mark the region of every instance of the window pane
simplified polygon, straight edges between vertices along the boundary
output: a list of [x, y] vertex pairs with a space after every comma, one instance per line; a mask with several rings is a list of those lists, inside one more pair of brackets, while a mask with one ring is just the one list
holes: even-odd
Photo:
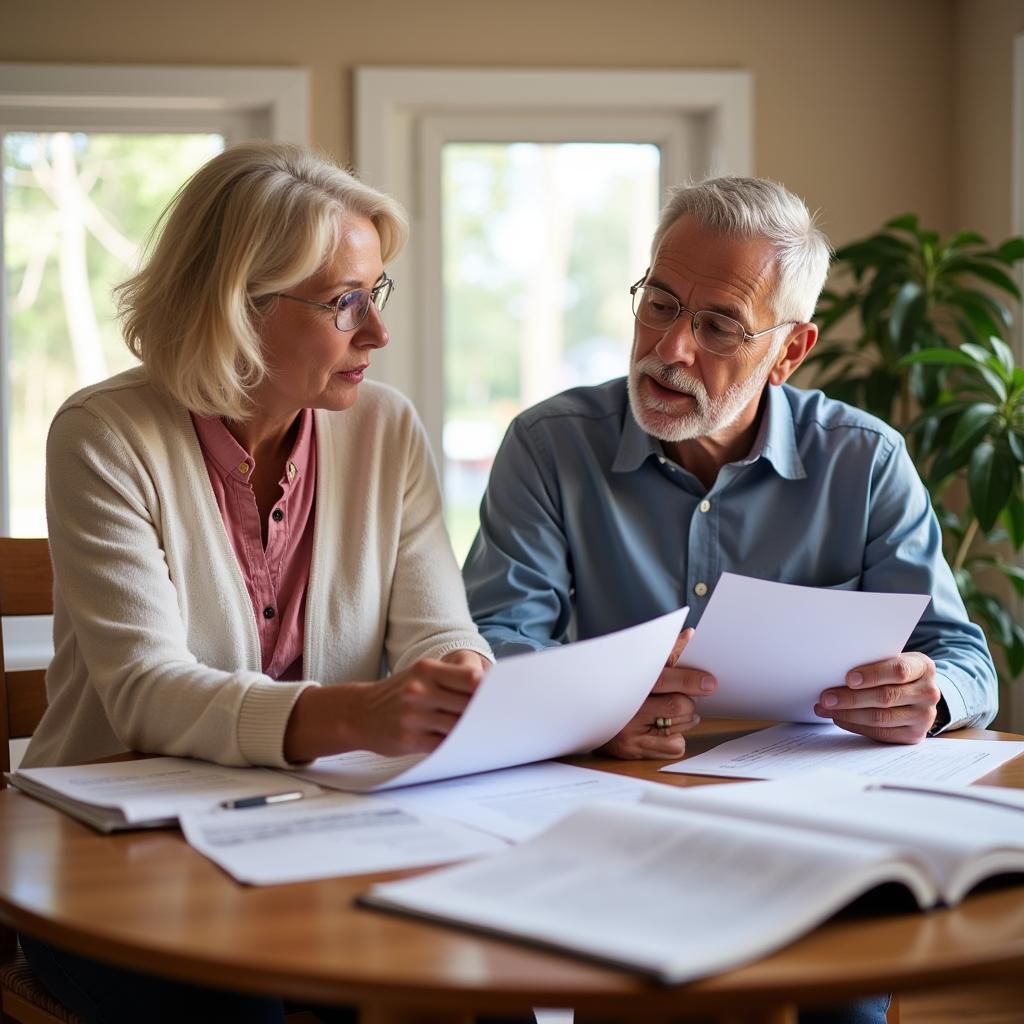
[[650, 240], [655, 229], [659, 202], [659, 149], [651, 144], [497, 144], [449, 143], [442, 152], [445, 395], [444, 456], [446, 518], [458, 558], [464, 558], [477, 528], [479, 503], [493, 458], [507, 425], [517, 413], [548, 396], [573, 386], [597, 383], [626, 373], [633, 326], [628, 288], [648, 267]]
[[224, 137], [214, 134], [107, 134], [12, 132], [3, 136], [4, 212], [4, 265], [8, 303], [10, 434], [7, 441], [10, 532], [14, 535], [45, 535], [44, 494], [44, 457], [47, 428], [59, 404], [73, 391], [133, 365], [134, 359], [123, 344], [115, 317], [111, 288], [135, 270], [142, 241], [171, 197], [189, 174], [224, 147]]

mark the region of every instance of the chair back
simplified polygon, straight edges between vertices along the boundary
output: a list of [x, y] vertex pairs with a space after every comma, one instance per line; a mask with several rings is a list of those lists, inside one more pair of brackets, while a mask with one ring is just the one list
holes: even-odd
[[[53, 614], [53, 577], [47, 538], [18, 538], [0, 537], [0, 614], [4, 617]], [[45, 669], [7, 671], [2, 634], [0, 629], [0, 772], [10, 771], [10, 740], [31, 737], [46, 710]], [[0, 773], [0, 790], [7, 784]]]

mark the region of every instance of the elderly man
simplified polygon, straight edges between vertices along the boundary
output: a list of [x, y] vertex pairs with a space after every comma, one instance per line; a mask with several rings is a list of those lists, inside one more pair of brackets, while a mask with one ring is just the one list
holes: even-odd
[[[940, 531], [925, 490], [896, 430], [856, 409], [786, 384], [818, 338], [811, 316], [826, 276], [830, 249], [802, 201], [777, 184], [753, 178], [720, 178], [673, 190], [653, 241], [651, 266], [631, 289], [636, 324], [628, 378], [565, 392], [521, 414], [512, 424], [497, 456], [481, 510], [481, 528], [463, 569], [474, 619], [498, 656], [608, 633], [689, 603], [695, 626], [722, 571], [817, 587], [931, 594], [932, 601], [901, 657], [850, 668], [843, 685], [823, 689], [815, 711], [843, 728], [884, 742], [913, 743], [944, 729], [988, 724], [996, 709], [996, 676], [982, 634], [968, 619], [940, 544]], [[692, 631], [686, 630], [641, 711], [605, 749], [622, 758], [677, 758], [684, 752], [684, 734], [699, 721], [700, 696], [717, 685], [706, 672], [670, 667]], [[835, 1012], [801, 1016], [801, 1021], [884, 1022], [885, 1000], [875, 998]]]
[[[817, 329], [810, 320], [828, 268], [829, 246], [801, 200], [774, 182], [752, 178], [719, 178], [673, 190], [652, 244], [652, 265], [631, 289], [636, 324], [628, 378], [563, 393], [523, 413], [512, 424], [496, 459], [481, 510], [481, 527], [464, 569], [473, 617], [498, 656], [607, 633], [689, 603], [691, 625], [696, 625], [722, 571], [818, 587], [931, 594], [931, 603], [900, 658], [850, 668], [845, 685], [822, 690], [817, 712], [845, 729], [887, 742], [912, 743], [938, 731], [991, 722], [996, 706], [996, 675], [981, 632], [969, 622], [940, 546], [940, 531], [924, 488], [897, 431], [855, 408], [785, 384], [816, 342]], [[685, 732], [697, 722], [701, 695], [714, 689], [715, 680], [700, 671], [666, 668], [638, 716], [607, 747], [624, 758], [681, 756]]]

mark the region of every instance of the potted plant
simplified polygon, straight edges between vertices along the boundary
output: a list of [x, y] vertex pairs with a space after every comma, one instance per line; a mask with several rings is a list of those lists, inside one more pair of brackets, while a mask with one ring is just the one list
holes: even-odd
[[[1021, 298], [1012, 270], [1024, 257], [1024, 238], [1012, 238], [994, 248], [975, 232], [961, 231], [944, 240], [936, 232], [922, 229], [916, 216], [908, 214], [889, 221], [881, 231], [836, 251], [834, 285], [823, 292], [816, 317], [823, 340], [807, 362], [818, 369], [817, 383], [829, 394], [874, 413], [903, 431], [942, 524], [946, 552], [970, 616], [984, 626], [991, 645], [1003, 652], [1006, 672], [1011, 679], [1024, 672], [1024, 627], [1009, 611], [997, 580], [1001, 575], [1024, 599], [1024, 570], [1011, 559], [1024, 548], [1024, 371], [1005, 340], [1014, 320], [1002, 297]], [[859, 329], [853, 338], [840, 336], [855, 321]]]

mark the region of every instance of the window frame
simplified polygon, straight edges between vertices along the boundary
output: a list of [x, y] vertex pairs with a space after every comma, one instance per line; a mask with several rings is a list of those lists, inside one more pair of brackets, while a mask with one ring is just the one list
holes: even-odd
[[[222, 133], [229, 144], [253, 137], [308, 145], [309, 97], [309, 73], [305, 69], [250, 67], [242, 68], [0, 63], [0, 139], [9, 131], [151, 132], [156, 131], [211, 132]], [[9, 494], [10, 383], [9, 378], [10, 342], [6, 291], [0, 287], [0, 534], [7, 534], [10, 525]], [[4, 252], [3, 223], [4, 183], [0, 175], [0, 258]]]
[[409, 395], [421, 415], [439, 464], [443, 466], [443, 295], [437, 253], [441, 240], [440, 149], [445, 143], [459, 141], [607, 141], [656, 143], [662, 151], [661, 186], [709, 174], [750, 174], [753, 166], [753, 77], [748, 71], [692, 71], [465, 69], [362, 67], [355, 70], [355, 151], [357, 171], [370, 184], [390, 192], [409, 210], [413, 240], [393, 265], [398, 284], [388, 308], [388, 327], [396, 344], [375, 355], [376, 377]]

